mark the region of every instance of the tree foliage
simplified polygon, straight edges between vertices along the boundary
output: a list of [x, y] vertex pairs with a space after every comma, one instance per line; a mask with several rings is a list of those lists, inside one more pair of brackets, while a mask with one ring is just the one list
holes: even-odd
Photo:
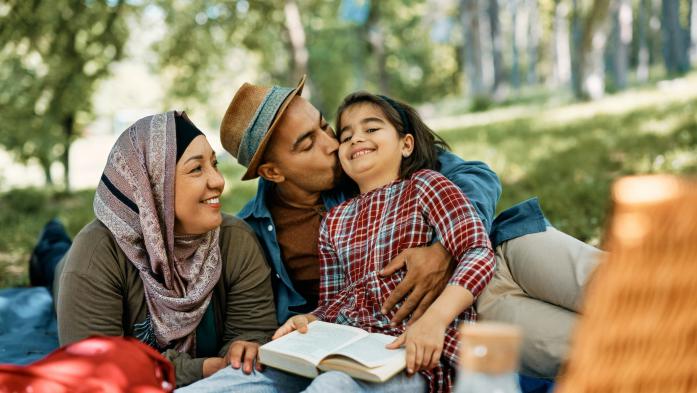
[[0, 143], [22, 161], [37, 159], [44, 169], [47, 182], [52, 183], [50, 167], [54, 161], [62, 161], [64, 169], [65, 187], [69, 188], [68, 176], [69, 148], [89, 119], [92, 109], [91, 100], [97, 82], [108, 75], [110, 65], [121, 58], [128, 33], [125, 16], [134, 7], [121, 1], [73, 0], [38, 1], [10, 0], [4, 4], [4, 14], [0, 18], [0, 122], [4, 129], [0, 136]]
[[[414, 102], [457, 92], [457, 49], [451, 45], [435, 43], [429, 39], [431, 26], [426, 24], [423, 16], [428, 10], [425, 1], [413, 0], [404, 1], [388, 0], [367, 2], [369, 13], [365, 20], [353, 20], [341, 15], [342, 0], [295, 0], [299, 9], [309, 55], [307, 70], [311, 75], [309, 88], [313, 101], [325, 112], [332, 112], [345, 94], [358, 89], [380, 90]], [[167, 40], [158, 45], [157, 50], [161, 57], [160, 69], [175, 73], [172, 95], [183, 98], [194, 96], [205, 99], [207, 91], [216, 74], [224, 72], [226, 60], [235, 49], [243, 48], [246, 53], [259, 59], [258, 83], [277, 83], [291, 85], [297, 82], [297, 70], [283, 0], [235, 1], [220, 3], [209, 0], [194, 0], [185, 2], [162, 1], [159, 5], [165, 12], [169, 31]]]
[[91, 119], [91, 101], [98, 82], [109, 74], [110, 65], [124, 57], [124, 45], [129, 37], [128, 20], [143, 10], [157, 9], [163, 13], [166, 35], [153, 47], [158, 58], [153, 71], [170, 82], [163, 107], [175, 103], [179, 108], [193, 102], [206, 104], [224, 73], [240, 73], [251, 83], [293, 86], [302, 72], [311, 75], [305, 89], [312, 101], [329, 119], [345, 94], [362, 89], [389, 94], [415, 104], [440, 101], [445, 97], [466, 103], [459, 108], [484, 109], [493, 103], [516, 101], [529, 85], [536, 89], [567, 89], [581, 99], [592, 99], [635, 83], [682, 74], [697, 62], [697, 0], [232, 0], [222, 2], [218, 0], [5, 0], [0, 7], [0, 143], [21, 161], [39, 160], [50, 183], [52, 163], [60, 160], [67, 172], [70, 145]]

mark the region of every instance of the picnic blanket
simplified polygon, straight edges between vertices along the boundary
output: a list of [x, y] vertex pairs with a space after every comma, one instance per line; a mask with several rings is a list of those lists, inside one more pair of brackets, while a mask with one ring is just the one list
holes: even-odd
[[0, 289], [0, 363], [21, 364], [27, 364], [42, 358], [49, 353], [58, 348], [57, 325], [52, 298], [47, 288], [43, 287], [29, 287], [27, 288], [18, 288]]

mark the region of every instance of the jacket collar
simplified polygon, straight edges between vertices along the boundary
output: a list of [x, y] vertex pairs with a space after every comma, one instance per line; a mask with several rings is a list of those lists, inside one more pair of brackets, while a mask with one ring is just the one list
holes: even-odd
[[[271, 214], [267, 206], [268, 195], [272, 190], [274, 186], [273, 182], [271, 182], [260, 177], [258, 181], [257, 192], [255, 196], [246, 204], [238, 214], [238, 217], [245, 220], [250, 217], [261, 218], [271, 218]], [[346, 200], [349, 193], [336, 187], [335, 189], [323, 192], [321, 196], [326, 209], [329, 210], [345, 200]]]

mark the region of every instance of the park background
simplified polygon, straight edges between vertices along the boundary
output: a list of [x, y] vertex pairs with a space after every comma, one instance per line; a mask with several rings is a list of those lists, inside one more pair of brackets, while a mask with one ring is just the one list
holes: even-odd
[[153, 1], [131, 0], [1, 0], [0, 5], [0, 287], [27, 285], [28, 258], [41, 228], [52, 216], [62, 219], [73, 237], [93, 217], [92, 198], [111, 145], [123, 130], [142, 116], [173, 109], [184, 110], [206, 134], [219, 155], [227, 185], [222, 201], [225, 212], [236, 213], [255, 192], [256, 183], [238, 181], [244, 171], [219, 143], [218, 126], [231, 97], [242, 83], [295, 85], [303, 73], [310, 75], [303, 94], [332, 121], [342, 96], [359, 89], [387, 94], [415, 105], [430, 124], [463, 159], [484, 161], [496, 171], [504, 187], [498, 210], [537, 195], [548, 218], [558, 228], [593, 245], [601, 245], [610, 206], [610, 186], [615, 179], [628, 174], [667, 173], [690, 176], [697, 172], [697, 73], [691, 72], [697, 63], [697, 0], [239, 0], [221, 1], [199, 0]]

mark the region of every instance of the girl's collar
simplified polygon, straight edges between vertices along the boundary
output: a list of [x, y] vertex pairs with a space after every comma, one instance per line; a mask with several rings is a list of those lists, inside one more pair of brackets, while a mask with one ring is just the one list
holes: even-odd
[[398, 178], [390, 182], [378, 187], [364, 193], [360, 193], [357, 197], [362, 198], [369, 196], [373, 194], [387, 189], [402, 182], [407, 179]]

